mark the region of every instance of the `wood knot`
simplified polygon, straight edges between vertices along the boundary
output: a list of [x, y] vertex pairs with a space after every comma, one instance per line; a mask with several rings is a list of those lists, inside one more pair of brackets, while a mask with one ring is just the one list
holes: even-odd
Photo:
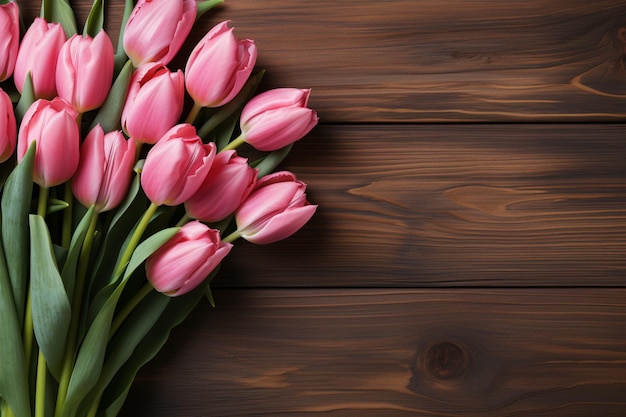
[[443, 341], [433, 344], [426, 352], [423, 365], [425, 373], [432, 378], [442, 381], [450, 381], [458, 379], [462, 377], [469, 371], [470, 363], [470, 358], [465, 349], [453, 342], [447, 341]]

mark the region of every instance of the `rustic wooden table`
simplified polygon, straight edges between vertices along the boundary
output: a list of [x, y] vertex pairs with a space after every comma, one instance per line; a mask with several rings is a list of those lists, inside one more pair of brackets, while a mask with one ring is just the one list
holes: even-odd
[[[319, 111], [321, 125], [296, 147], [284, 165], [309, 184], [309, 195], [320, 211], [298, 235], [269, 247], [239, 244], [215, 281], [217, 309], [203, 304], [178, 328], [156, 360], [141, 370], [122, 416], [383, 416], [626, 416], [626, 3], [622, 0], [533, 0], [519, 1], [397, 0], [381, 1], [343, 0], [230, 0], [200, 20], [191, 37], [197, 41], [213, 24], [230, 19], [240, 37], [254, 38], [259, 48], [259, 66], [268, 70], [263, 88], [286, 86], [313, 89], [310, 105]], [[113, 23], [122, 12], [121, 0], [107, 6]]]

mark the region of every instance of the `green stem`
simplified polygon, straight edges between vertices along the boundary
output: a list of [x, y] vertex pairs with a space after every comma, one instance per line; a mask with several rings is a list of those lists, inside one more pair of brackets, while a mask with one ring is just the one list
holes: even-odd
[[233, 150], [242, 145], [245, 141], [243, 134], [241, 134], [236, 138], [225, 146], [222, 150], [222, 151], [229, 150]]
[[63, 212], [63, 219], [62, 238], [61, 243], [62, 247], [67, 249], [70, 245], [72, 234], [72, 225], [73, 203], [73, 195], [70, 182], [66, 182], [64, 186], [65, 190], [65, 194], [64, 199], [68, 205]]
[[94, 400], [86, 416], [87, 417], [96, 417], [101, 398], [101, 394], [99, 394]]
[[74, 291], [72, 299], [72, 312], [66, 345], [63, 367], [58, 389], [56, 406], [54, 416], [59, 417], [68, 392], [69, 383], [73, 368], [75, 356], [75, 351], [77, 343], [78, 326], [80, 321], [80, 316], [85, 282], [97, 223], [98, 213], [96, 212], [92, 216], [85, 239], [82, 246], [78, 266]]
[[47, 213], [47, 206], [48, 202], [49, 190], [47, 187], [41, 187], [39, 196], [37, 214], [42, 217], [45, 218]]
[[[109, 334], [109, 340], [110, 340], [125, 320], [136, 307], [153, 289], [152, 285], [148, 282], [136, 293], [133, 296], [129, 301], [118, 313], [112, 323]], [[95, 417], [97, 413], [101, 398], [101, 394], [99, 394], [92, 403], [86, 417]]]
[[178, 222], [177, 221], [176, 227], [181, 227], [185, 225], [187, 223], [193, 219], [185, 213]]
[[229, 235], [222, 239], [223, 242], [231, 243], [237, 239], [241, 237], [241, 236], [238, 230], [236, 230]]
[[2, 416], [5, 417], [14, 417], [14, 415], [7, 402], [5, 400], [3, 403], [3, 410]]
[[155, 213], [159, 206], [154, 203], [152, 203], [145, 212], [143, 216], [132, 235], [130, 240], [122, 255], [115, 271], [114, 277], [117, 277], [121, 275], [125, 269], [131, 257], [151, 219]]
[[45, 394], [46, 386], [47, 370], [46, 361], [40, 349], [38, 357], [37, 376], [36, 382], [35, 403], [35, 417], [45, 417]]
[[33, 322], [32, 309], [30, 288], [27, 295], [25, 315], [23, 329], [24, 350], [26, 363], [27, 363], [27, 369], [31, 368], [29, 365], [32, 352], [33, 340], [33, 331], [34, 333]]
[[117, 314], [111, 326], [109, 334], [109, 341], [125, 320], [139, 303], [153, 290], [153, 287], [148, 281], [128, 302]]
[[[33, 347], [33, 341], [34, 333], [32, 311], [32, 305], [30, 287], [29, 285], [26, 303], [26, 308], [23, 329], [23, 335], [25, 358], [27, 363], [29, 365]], [[49, 191], [48, 187], [41, 187], [40, 190], [38, 205], [37, 214], [45, 218], [47, 210], [47, 206]], [[27, 364], [27, 370], [29, 367]]]
[[186, 123], [193, 124], [193, 123], [203, 107], [200, 105], [194, 102], [193, 106], [185, 121]]

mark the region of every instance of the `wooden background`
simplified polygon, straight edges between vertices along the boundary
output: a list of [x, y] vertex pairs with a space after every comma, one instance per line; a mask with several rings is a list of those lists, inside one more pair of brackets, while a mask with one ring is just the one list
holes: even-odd
[[[321, 125], [295, 147], [285, 166], [309, 184], [309, 198], [320, 206], [317, 215], [300, 233], [286, 241], [265, 247], [238, 244], [215, 282], [216, 310], [203, 303], [173, 334], [165, 349], [140, 373], [121, 416], [383, 416], [625, 416], [626, 410], [626, 4], [623, 0], [379, 0], [231, 0], [200, 20], [189, 41], [199, 40], [210, 27], [223, 20], [231, 20], [239, 36], [255, 39], [259, 48], [259, 66], [268, 70], [263, 88], [286, 86], [313, 89], [310, 105], [319, 111]], [[123, 2], [108, 2], [108, 21], [114, 37]], [[90, 5], [75, 1], [81, 17]]]

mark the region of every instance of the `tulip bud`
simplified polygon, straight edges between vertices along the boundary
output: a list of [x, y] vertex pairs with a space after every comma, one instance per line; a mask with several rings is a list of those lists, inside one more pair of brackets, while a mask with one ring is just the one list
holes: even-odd
[[239, 235], [248, 241], [259, 244], [268, 244], [287, 238], [301, 228], [312, 216], [316, 210], [317, 205], [310, 205], [306, 198], [306, 184], [296, 179], [295, 175], [289, 172], [284, 171], [267, 175], [259, 180], [255, 189], [252, 193], [243, 203], [235, 213], [235, 218]]
[[80, 159], [78, 168], [72, 179], [72, 190], [75, 197], [86, 207], [94, 206], [96, 212], [102, 212], [110, 210], [119, 205], [125, 196], [130, 184], [135, 160], [136, 146], [131, 137], [128, 141], [120, 131], [115, 131], [105, 134], [101, 126], [97, 124], [87, 135], [80, 148]]
[[12, 1], [0, 6], [0, 82], [9, 78], [13, 73], [16, 61], [19, 45], [20, 30], [19, 21], [19, 10], [18, 5]]
[[7, 93], [0, 88], [0, 162], [4, 162], [12, 155], [15, 150], [16, 145], [17, 129], [16, 121], [11, 100]]
[[215, 156], [216, 148], [215, 143], [204, 144], [197, 134], [195, 128], [189, 124], [180, 124], [169, 130], [150, 150], [147, 154], [141, 177], [141, 184], [145, 193], [153, 204], [174, 206], [182, 203], [191, 197], [198, 189], [206, 177]]
[[138, 68], [132, 75], [126, 100], [121, 117], [123, 130], [138, 143], [144, 143], [153, 144], [178, 122], [183, 109], [185, 92], [184, 85], [184, 76], [182, 71], [172, 72], [160, 63], [148, 63]]
[[220, 241], [219, 231], [211, 229], [196, 220], [183, 226], [177, 233], [146, 260], [145, 267], [148, 280], [157, 291], [169, 296], [180, 296], [192, 290], [202, 283], [231, 250], [232, 244]]
[[34, 162], [34, 169], [33, 180], [42, 187], [47, 188], [63, 183], [70, 179], [76, 170], [79, 162], [79, 150], [80, 134], [76, 118], [78, 114], [71, 104], [58, 97], [51, 101], [40, 99], [34, 102], [26, 112], [20, 126], [17, 145], [17, 154], [18, 162], [22, 160], [32, 142], [36, 141], [36, 152]]
[[247, 159], [237, 156], [235, 151], [224, 151], [217, 154], [205, 180], [198, 190], [185, 204], [186, 211], [188, 216], [206, 222], [216, 222], [225, 218], [236, 210], [252, 191], [256, 183], [257, 170], [248, 166]]
[[36, 98], [51, 99], [56, 96], [56, 81], [55, 77], [58, 55], [66, 39], [63, 27], [58, 23], [48, 23], [42, 18], [35, 18], [22, 40], [17, 57], [14, 74], [14, 81], [16, 87], [21, 94], [28, 73], [30, 72]]
[[160, 62], [165, 66], [173, 59], [180, 49], [191, 30], [197, 14], [197, 7], [196, 0], [139, 0], [130, 15], [126, 25], [123, 37], [123, 48], [135, 67], [148, 62]]
[[102, 29], [96, 37], [75, 35], [65, 42], [58, 57], [56, 73], [56, 85], [59, 96], [71, 103], [81, 113], [98, 108], [102, 105], [107, 97], [112, 84], [114, 65], [114, 57], [113, 46], [109, 37]]
[[255, 148], [262, 151], [273, 151], [288, 145], [302, 138], [317, 124], [318, 120], [316, 112], [306, 107], [311, 90], [304, 90], [289, 88], [278, 88], [260, 94], [250, 100], [242, 111], [240, 122], [243, 139]]
[[186, 84], [187, 90], [197, 105], [204, 107], [218, 107], [227, 103], [237, 95], [247, 80], [255, 65], [257, 54], [257, 48], [252, 40], [238, 40], [233, 33], [233, 29], [228, 27], [228, 22], [222, 22], [209, 31], [195, 47], [189, 57], [185, 71]]

